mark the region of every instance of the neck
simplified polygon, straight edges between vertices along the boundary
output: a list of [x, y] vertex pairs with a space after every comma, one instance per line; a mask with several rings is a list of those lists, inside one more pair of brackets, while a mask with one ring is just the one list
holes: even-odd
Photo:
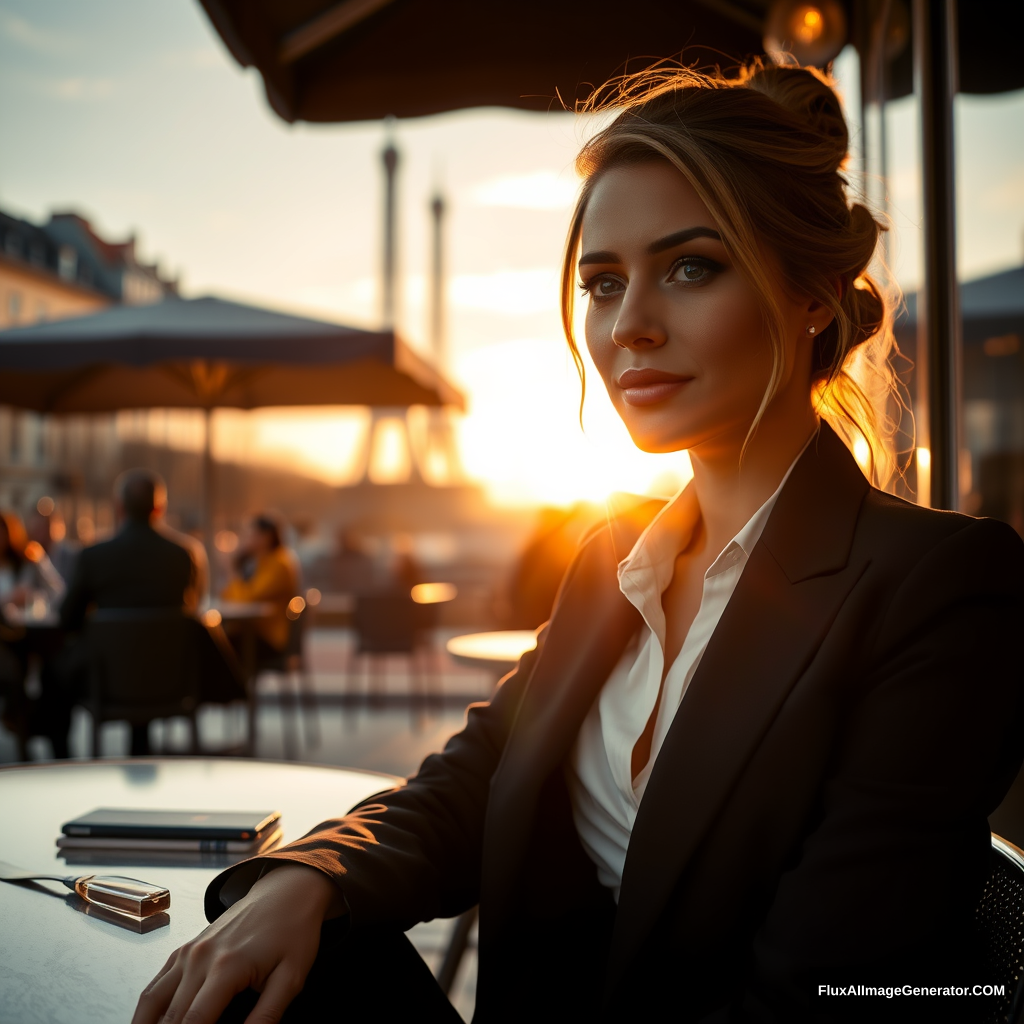
[[707, 550], [715, 552], [721, 551], [765, 501], [775, 492], [793, 461], [818, 426], [818, 420], [808, 404], [805, 415], [787, 418], [783, 422], [767, 413], [745, 449], [746, 429], [736, 432], [735, 436], [712, 439], [692, 449], [690, 455], [694, 474], [693, 487], [700, 509]]

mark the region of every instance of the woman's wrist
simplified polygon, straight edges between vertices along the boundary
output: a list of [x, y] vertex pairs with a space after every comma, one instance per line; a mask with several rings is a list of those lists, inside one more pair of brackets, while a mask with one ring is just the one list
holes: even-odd
[[343, 894], [328, 875], [315, 868], [293, 861], [271, 861], [266, 872], [251, 886], [250, 895], [265, 894], [285, 895], [289, 898], [299, 898], [314, 911], [322, 922], [345, 915], [349, 911]]

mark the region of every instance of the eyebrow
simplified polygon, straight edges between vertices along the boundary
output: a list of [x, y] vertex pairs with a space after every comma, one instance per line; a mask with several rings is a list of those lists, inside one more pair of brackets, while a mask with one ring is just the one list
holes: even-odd
[[[646, 250], [646, 255], [655, 255], [697, 238], [708, 238], [721, 242], [721, 236], [718, 231], [708, 227], [699, 226], [679, 231], [666, 236], [651, 243]], [[588, 252], [579, 259], [579, 265], [592, 264], [615, 263], [620, 262], [620, 257], [612, 251], [606, 250]]]

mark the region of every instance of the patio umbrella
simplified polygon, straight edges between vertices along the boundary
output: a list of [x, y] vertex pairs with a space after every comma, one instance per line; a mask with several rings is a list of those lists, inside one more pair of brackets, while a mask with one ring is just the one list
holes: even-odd
[[295, 405], [464, 406], [463, 395], [390, 331], [366, 331], [209, 297], [188, 300], [175, 298], [149, 306], [117, 306], [89, 316], [0, 331], [0, 404], [46, 413], [90, 413], [159, 407], [204, 409], [207, 413], [204, 464], [204, 514], [207, 535], [211, 521], [212, 471], [210, 412], [215, 407], [252, 408]]
[[[592, 0], [583, 7], [569, 0], [521, 0], [513, 6], [468, 0], [200, 0], [211, 21], [238, 63], [260, 70], [271, 106], [286, 121], [328, 122], [428, 115], [460, 108], [494, 105], [533, 110], [560, 109], [559, 97], [570, 104], [627, 67], [635, 71], [657, 59], [683, 55], [686, 60], [727, 65], [764, 52], [765, 20], [780, 3], [766, 0], [635, 0], [626, 8], [617, 0]], [[993, 54], [993, 30], [1010, 39], [1022, 21], [1022, 5], [1003, 2], [987, 5], [959, 4], [958, 31], [961, 91], [984, 93], [1024, 87], [1024, 65]], [[842, 0], [848, 37], [867, 58], [873, 17], [882, 5], [868, 0]], [[904, 25], [903, 47], [890, 72], [888, 96], [894, 98], [912, 91], [911, 24]], [[906, 21], [906, 8], [896, 0]]]

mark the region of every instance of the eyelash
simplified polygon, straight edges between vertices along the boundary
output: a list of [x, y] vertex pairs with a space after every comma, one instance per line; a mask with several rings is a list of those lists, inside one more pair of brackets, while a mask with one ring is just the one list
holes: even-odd
[[[698, 256], [685, 257], [684, 255], [672, 263], [668, 276], [672, 277], [681, 267], [689, 264], [704, 267], [712, 276], [721, 273], [725, 268], [721, 263], [708, 257]], [[588, 280], [577, 282], [582, 294], [589, 295], [593, 301], [602, 301], [602, 297], [596, 295], [593, 290], [598, 283], [610, 275], [604, 274], [598, 274]], [[706, 280], [690, 282], [679, 282], [689, 286], [698, 287], [706, 283]]]

